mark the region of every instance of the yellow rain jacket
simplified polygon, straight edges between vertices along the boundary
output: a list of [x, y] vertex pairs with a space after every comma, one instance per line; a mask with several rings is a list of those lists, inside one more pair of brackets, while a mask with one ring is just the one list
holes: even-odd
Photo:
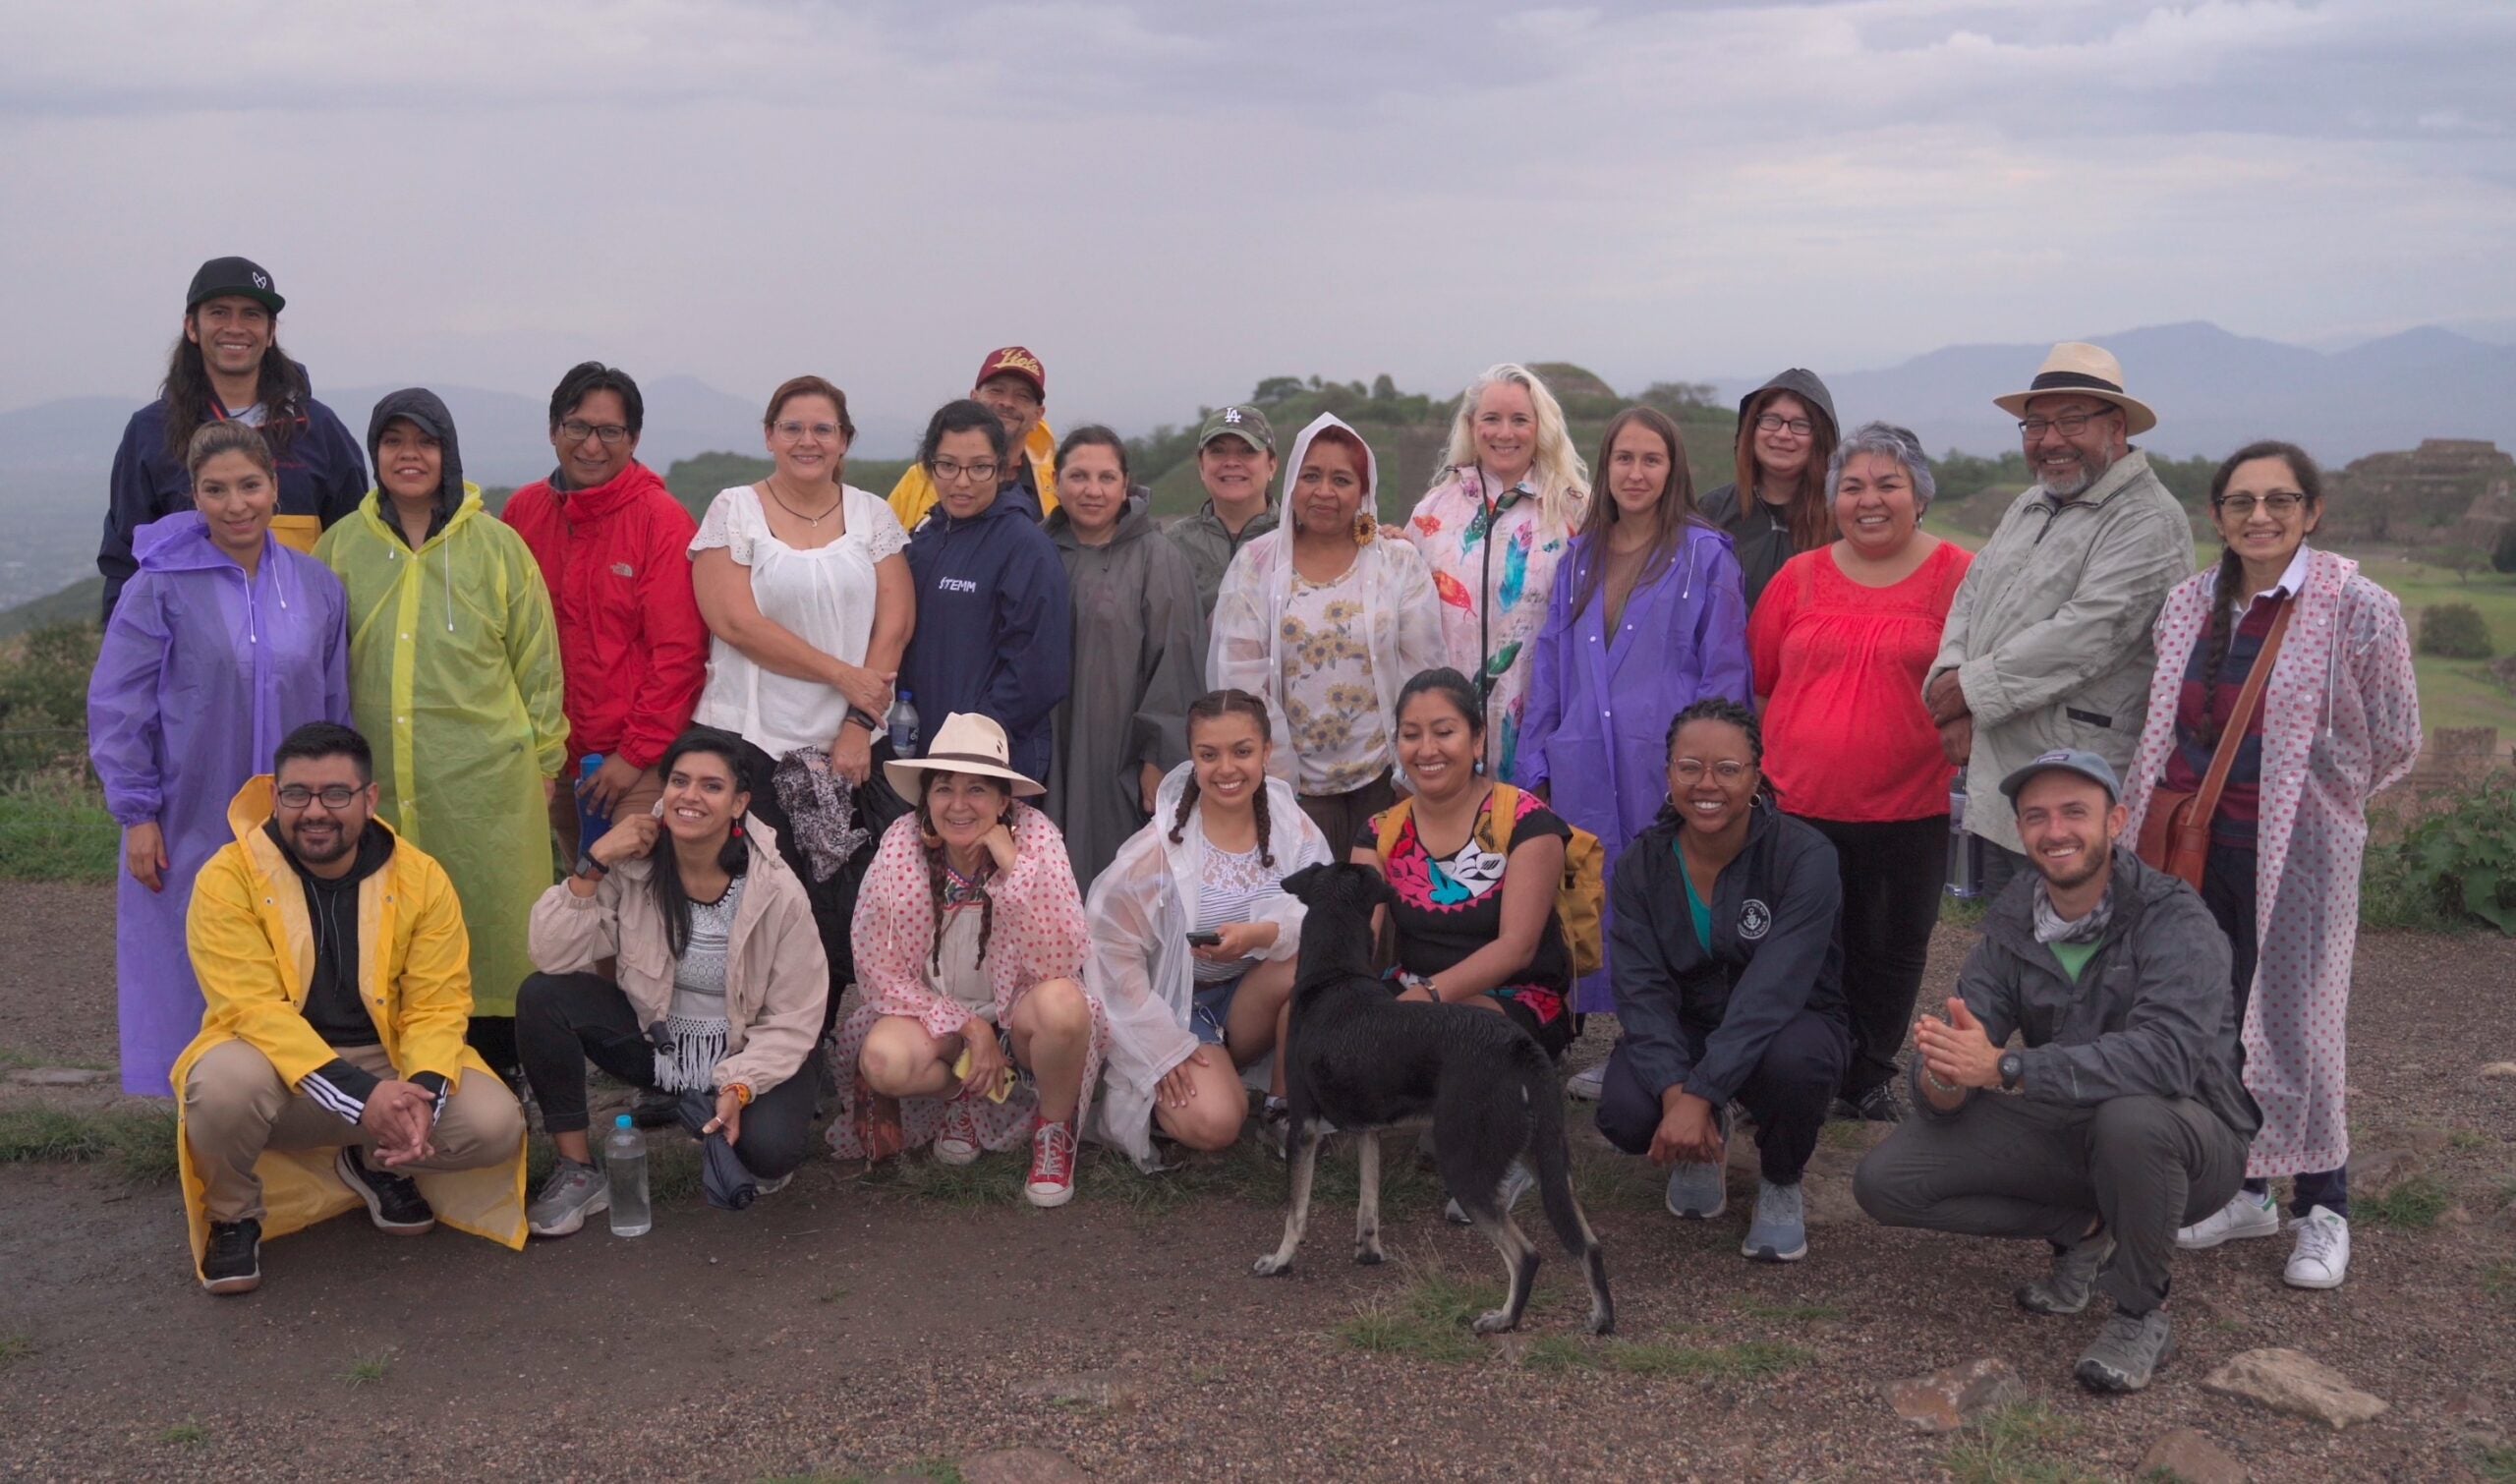
[[[188, 916], [188, 945], [206, 1002], [201, 1032], [180, 1056], [171, 1074], [180, 1117], [189, 1071], [211, 1047], [241, 1039], [262, 1052], [292, 1088], [337, 1056], [302, 1015], [316, 954], [303, 885], [263, 827], [271, 816], [273, 779], [265, 773], [248, 780], [230, 805], [228, 819], [235, 835], [200, 872]], [[463, 914], [447, 876], [432, 858], [399, 839], [387, 863], [358, 886], [358, 962], [363, 994], [383, 1049], [401, 1078], [434, 1070], [457, 1088], [464, 1077], [496, 1075], [464, 1044], [472, 1009]], [[413, 1174], [440, 1222], [519, 1250], [525, 1244], [525, 1150], [521, 1139], [511, 1161], [480, 1170]], [[284, 1235], [363, 1205], [333, 1172], [333, 1151], [265, 1152], [256, 1167], [263, 1185], [265, 1238]], [[204, 1188], [179, 1121], [179, 1155], [190, 1238], [198, 1272], [207, 1233]]]
[[[933, 482], [922, 463], [912, 462], [888, 495], [888, 504], [904, 531], [912, 532], [939, 498]], [[1023, 450], [1030, 460], [1042, 505], [1041, 517], [1043, 522], [1059, 507], [1055, 490], [1054, 466], [1058, 439], [1045, 419], [1035, 425]]]
[[339, 577], [347, 593], [353, 715], [373, 748], [379, 818], [441, 863], [459, 896], [470, 935], [474, 1014], [510, 1017], [522, 979], [532, 972], [527, 925], [533, 905], [554, 880], [543, 781], [565, 771], [568, 733], [552, 609], [539, 565], [520, 535], [484, 509], [477, 486], [467, 484], [452, 516], [415, 553], [392, 525], [383, 495], [375, 492], [324, 534], [314, 553]]

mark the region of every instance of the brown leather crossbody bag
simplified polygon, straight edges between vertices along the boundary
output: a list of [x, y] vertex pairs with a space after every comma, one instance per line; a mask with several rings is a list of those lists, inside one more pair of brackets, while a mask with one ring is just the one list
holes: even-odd
[[2137, 856], [2145, 865], [2178, 877], [2199, 890], [2202, 884], [2208, 846], [2209, 826], [2237, 753], [2247, 735], [2297, 602], [2294, 597], [2283, 602], [2251, 668], [2198, 791], [2188, 792], [2158, 787], [2152, 791], [2137, 844]]

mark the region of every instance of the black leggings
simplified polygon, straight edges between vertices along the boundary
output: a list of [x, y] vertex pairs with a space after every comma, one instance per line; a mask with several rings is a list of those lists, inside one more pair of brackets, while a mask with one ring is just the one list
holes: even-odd
[[[515, 1024], [519, 1053], [547, 1133], [585, 1132], [589, 1125], [586, 1065], [589, 1058], [610, 1075], [644, 1089], [655, 1088], [655, 1050], [638, 1024], [628, 999], [613, 981], [592, 973], [533, 974], [520, 988]], [[757, 1178], [773, 1179], [793, 1171], [807, 1156], [816, 1099], [815, 1080], [806, 1067], [755, 1098], [742, 1112], [735, 1154]]]
[[1854, 1100], [1898, 1076], [1898, 1056], [1913, 1019], [1946, 874], [1950, 819], [1943, 815], [1917, 821], [1858, 823], [1804, 819], [1836, 846], [1842, 886], [1840, 929], [1843, 988], [1850, 1015], [1853, 1053], [1844, 1077], [1843, 1096]]

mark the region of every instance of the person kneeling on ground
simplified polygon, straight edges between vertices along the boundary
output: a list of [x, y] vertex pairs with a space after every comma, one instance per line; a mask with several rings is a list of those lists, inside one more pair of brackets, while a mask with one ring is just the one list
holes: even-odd
[[[2078, 1314], [2101, 1288], [2117, 1309], [2075, 1368], [2082, 1385], [2098, 1392], [2141, 1391], [2171, 1350], [2166, 1301], [2175, 1229], [2222, 1207], [2237, 1190], [2260, 1113], [2240, 1083], [2227, 942], [2200, 896], [2175, 877], [2144, 867], [2120, 839], [2127, 820], [2112, 768], [2090, 752], [2042, 753], [2002, 780], [2034, 874], [2018, 878], [1993, 903], [1942, 1019], [1920, 1019], [1911, 1076], [1916, 1113], [1858, 1165], [1854, 1191], [1862, 1209], [1882, 1224], [1968, 1234], [2046, 1239], [2055, 1251], [2050, 1274], [2016, 1290], [2018, 1305], [2038, 1314]], [[2015, 1030], [2027, 1049], [2003, 1050]]]
[[[1265, 702], [1248, 692], [1223, 689], [1197, 698], [1185, 712], [1190, 761], [1172, 771], [1160, 788], [1156, 819], [1126, 840], [1093, 885], [1090, 901], [1091, 950], [1085, 979], [1104, 1003], [1113, 1028], [1108, 1076], [1095, 1136], [1125, 1150], [1148, 1171], [1160, 1166], [1150, 1137], [1155, 1130], [1189, 1148], [1214, 1151], [1236, 1141], [1248, 1111], [1241, 1074], [1280, 1047], [1287, 1019], [1305, 906], [1280, 885], [1296, 870], [1333, 859], [1327, 840], [1286, 782], [1267, 772], [1273, 750]], [[1272, 1064], [1267, 1115], [1278, 1139], [1286, 1121], [1283, 1061]]]
[[[623, 817], [587, 851], [569, 879], [544, 892], [532, 911], [529, 946], [540, 972], [525, 979], [517, 1001], [517, 1040], [523, 1065], [559, 1159], [529, 1212], [533, 1235], [564, 1237], [609, 1206], [609, 1192], [588, 1147], [587, 1058], [625, 1082], [714, 1106], [698, 1131], [720, 1135], [762, 1194], [781, 1188], [806, 1156], [817, 1087], [805, 1064], [819, 1038], [828, 992], [828, 963], [805, 887], [777, 851], [775, 834], [748, 810], [739, 737], [711, 727], [692, 727], [675, 740], [658, 761], [664, 788], [657, 812]], [[617, 958], [617, 981], [592, 971], [600, 961]]]
[[212, 1294], [244, 1293], [259, 1286], [259, 1238], [287, 1234], [365, 1203], [376, 1227], [392, 1235], [421, 1236], [438, 1221], [519, 1249], [524, 1243], [524, 1119], [513, 1094], [465, 1044], [472, 1008], [468, 937], [456, 893], [439, 865], [376, 820], [370, 744], [350, 727], [316, 721], [292, 730], [276, 749], [274, 775], [249, 779], [228, 810], [234, 836], [200, 872], [188, 914], [188, 947], [207, 1002], [201, 1029], [172, 1071], [179, 1108], [179, 1155], [191, 1240], [200, 1284]]
[[1024, 1194], [1034, 1206], [1059, 1207], [1072, 1197], [1077, 1136], [1109, 1044], [1109, 1023], [1099, 1000], [1079, 981], [1088, 942], [1082, 904], [1062, 838], [1046, 815], [1024, 802], [1046, 790], [1010, 767], [1005, 730], [987, 715], [957, 713], [945, 718], [923, 759], [886, 763], [887, 780], [917, 808], [888, 827], [860, 892], [853, 935], [864, 1001], [842, 1021], [835, 1052], [842, 1107], [828, 1136], [838, 1158], [877, 1161], [932, 1141], [938, 1161], [955, 1167], [1029, 1140], [1033, 1152]]
[[1782, 813], [1763, 781], [1761, 733], [1753, 713], [1734, 701], [1709, 697], [1678, 713], [1667, 743], [1669, 805], [1661, 820], [1628, 846], [1615, 874], [1610, 963], [1623, 1033], [1607, 1063], [1596, 1122], [1614, 1146], [1671, 1168], [1665, 1204], [1680, 1219], [1709, 1220], [1724, 1211], [1729, 1106], [1737, 1099], [1756, 1124], [1761, 1183], [1742, 1255], [1759, 1261], [1796, 1262], [1807, 1252], [1801, 1181], [1851, 1052], [1837, 933], [1842, 889], [1836, 852], [1815, 827]]

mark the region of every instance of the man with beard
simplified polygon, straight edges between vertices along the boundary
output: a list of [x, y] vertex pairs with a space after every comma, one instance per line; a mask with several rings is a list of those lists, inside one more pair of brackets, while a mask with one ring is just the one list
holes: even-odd
[[188, 941], [207, 1005], [200, 1034], [175, 1064], [180, 1162], [196, 1273], [207, 1292], [232, 1295], [259, 1286], [258, 1244], [365, 1204], [375, 1227], [394, 1236], [425, 1235], [438, 1220], [520, 1250], [524, 1241], [524, 1119], [516, 1099], [465, 1041], [472, 1005], [468, 938], [457, 894], [439, 865], [375, 819], [371, 746], [352, 728], [318, 721], [294, 729], [277, 748], [273, 774], [249, 779], [228, 811], [235, 835], [200, 872], [188, 915]]
[[[2122, 371], [2114, 356], [2091, 344], [2057, 343], [2027, 390], [1993, 399], [2017, 418], [2033, 485], [2017, 497], [1969, 570], [1950, 610], [1923, 697], [1951, 763], [1966, 769], [1968, 795], [1988, 801], [1993, 785], [2031, 757], [2056, 748], [2092, 751], [2118, 772], [2127, 768], [2144, 727], [2155, 656], [2151, 630], [2168, 591], [2196, 571], [2191, 523], [2130, 439], [2156, 426], [2153, 412], [2124, 391]], [[1966, 827], [1986, 843], [1983, 889], [1994, 896], [2028, 869], [2012, 817], [1995, 807], [1967, 811]]]
[[2198, 894], [2177, 878], [2145, 867], [2118, 842], [2128, 821], [2112, 767], [2087, 751], [2057, 750], [2034, 758], [2001, 781], [2033, 871], [1991, 906], [1942, 1019], [1927, 1014], [1917, 1024], [1910, 1082], [1915, 1113], [1857, 1168], [1855, 1198], [1879, 1223], [1965, 1234], [2045, 1239], [2054, 1251], [2049, 1274], [2015, 1290], [2019, 1307], [2042, 1315], [2079, 1314], [2100, 1289], [2116, 1307], [2074, 1372], [2090, 1391], [2142, 1390], [2170, 1351], [2166, 1302], [2175, 1229], [2219, 1209], [2238, 1187], [2260, 1113], [2238, 1076], [2238, 1015], [2227, 976], [2229, 945]]

